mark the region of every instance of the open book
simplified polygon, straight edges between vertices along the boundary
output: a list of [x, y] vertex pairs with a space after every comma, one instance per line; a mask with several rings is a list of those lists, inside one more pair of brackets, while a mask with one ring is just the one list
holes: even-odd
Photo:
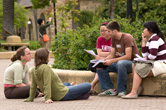
[[[92, 66], [93, 68], [96, 67], [101, 68], [105, 66], [103, 64], [104, 60], [103, 59], [99, 60], [94, 59], [89, 61], [91, 62], [89, 63], [95, 64]], [[94, 56], [96, 55], [94, 51], [92, 50], [85, 50], [86, 52]]]
[[104, 60], [103, 59], [99, 60], [93, 59], [95, 60], [90, 60], [90, 63], [95, 64], [91, 67], [95, 68], [94, 67], [102, 68], [104, 65], [103, 64]]
[[138, 61], [143, 62], [148, 61], [137, 54], [135, 54], [137, 58], [134, 58], [134, 61]]

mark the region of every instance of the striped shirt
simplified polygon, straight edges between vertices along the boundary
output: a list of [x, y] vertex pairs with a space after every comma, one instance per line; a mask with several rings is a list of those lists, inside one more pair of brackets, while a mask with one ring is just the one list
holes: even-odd
[[144, 47], [142, 47], [142, 53], [143, 57], [145, 57], [149, 60], [166, 60], [166, 47], [165, 43], [157, 34], [153, 34], [150, 38], [146, 44], [146, 46]]

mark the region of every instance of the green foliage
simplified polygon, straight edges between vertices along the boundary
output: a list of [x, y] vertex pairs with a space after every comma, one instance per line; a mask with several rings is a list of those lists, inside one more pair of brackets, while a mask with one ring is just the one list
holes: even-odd
[[24, 26], [22, 27], [26, 27], [26, 22], [28, 21], [27, 17], [29, 13], [29, 10], [26, 9], [19, 4], [15, 2], [14, 7], [14, 25], [16, 28], [20, 28], [21, 27], [20, 23], [21, 24]]
[[44, 8], [46, 6], [50, 6], [50, 2], [55, 3], [57, 1], [55, 0], [31, 0], [32, 4], [33, 4], [33, 8], [37, 9], [40, 8]]
[[[164, 22], [166, 22], [166, 1], [164, 0], [139, 0], [139, 10], [137, 14], [136, 1], [137, 0], [133, 0], [132, 2], [133, 12], [133, 16], [134, 22], [137, 18], [138, 15], [140, 17], [138, 18], [144, 21], [146, 21], [146, 17], [147, 15], [151, 16], [152, 19], [153, 17], [154, 15], [155, 17], [154, 13], [158, 13], [156, 14], [160, 17], [164, 17]], [[126, 0], [114, 0], [115, 2], [114, 13], [115, 17], [118, 16], [120, 16], [122, 18], [126, 18], [127, 5]], [[98, 7], [97, 10], [97, 11], [101, 17], [108, 18], [109, 18], [110, 14], [109, 16], [110, 6], [110, 0], [97, 0], [102, 4], [99, 9]], [[149, 20], [151, 20], [150, 18]]]
[[38, 41], [22, 41], [25, 43], [30, 43], [29, 48], [31, 50], [36, 50], [40, 48], [41, 47]]
[[[82, 28], [78, 28], [78, 30], [68, 30], [64, 32], [60, 32], [56, 35], [52, 46], [52, 50], [54, 54], [55, 61], [53, 66], [54, 68], [67, 69], [81, 70], [82, 69], [87, 70], [89, 61], [94, 58], [93, 56], [85, 52], [84, 49], [90, 49], [95, 51], [96, 53], [96, 43], [97, 37], [101, 36], [100, 35], [99, 32], [99, 28], [102, 22], [107, 22], [111, 21], [109, 18], [109, 9], [110, 3], [109, 5], [110, 0], [99, 0], [100, 2], [104, 4], [100, 7], [98, 9], [93, 17], [92, 21], [84, 21], [84, 19], [90, 18], [90, 14], [87, 12], [81, 12], [80, 17], [79, 15], [80, 23], [82, 25], [78, 25]], [[121, 31], [127, 33], [132, 34], [135, 39], [139, 50], [141, 50], [141, 34], [143, 31], [143, 24], [149, 20], [153, 20], [157, 22], [160, 27], [162, 31], [166, 36], [166, 30], [165, 32], [166, 26], [165, 22], [166, 20], [166, 8], [165, 10], [166, 2], [163, 0], [145, 0], [147, 1], [141, 0], [139, 2], [139, 13], [136, 12], [136, 2], [133, 1], [133, 15], [134, 19], [131, 23], [130, 19], [126, 19], [126, 0], [115, 0], [115, 6], [114, 11], [115, 19], [112, 20], [118, 21], [121, 26]], [[64, 9], [65, 10], [68, 10], [68, 8], [64, 8], [64, 6], [61, 7], [63, 7], [61, 11], [61, 12], [65, 13]], [[61, 18], [66, 20], [65, 17]], [[137, 15], [139, 15], [139, 20], [137, 16]], [[69, 12], [71, 11], [66, 11]]]
[[[15, 2], [14, 5], [14, 25], [16, 28], [20, 28], [22, 23], [23, 27], [26, 27], [27, 17], [29, 13], [28, 10], [23, 7], [19, 4]], [[3, 0], [0, 0], [0, 37], [2, 35], [2, 31], [3, 17]]]
[[78, 0], [64, 0], [63, 4], [58, 5], [56, 8], [56, 13], [58, 18], [61, 22], [60, 25], [61, 31], [64, 30], [66, 31], [66, 29], [68, 26], [68, 25], [67, 21], [72, 19], [75, 21], [73, 22], [79, 21], [78, 17], [76, 16], [79, 15], [79, 10], [75, 9], [78, 4]]
[[[56, 39], [54, 39], [54, 41], [52, 45], [52, 50], [54, 54], [55, 61], [53, 66], [54, 68], [67, 69], [76, 69], [80, 70], [82, 69], [87, 70], [89, 61], [94, 58], [93, 56], [85, 52], [84, 49], [88, 49], [93, 50], [96, 52], [96, 43], [97, 37], [100, 37], [99, 28], [102, 22], [108, 22], [111, 20], [109, 19], [104, 19], [94, 16], [92, 21], [91, 26], [86, 25], [85, 24], [83, 28], [78, 28], [78, 30], [68, 30], [65, 32], [60, 32], [56, 35]], [[112, 20], [118, 21], [121, 26], [121, 32], [123, 32], [131, 34], [135, 39], [139, 50], [141, 50], [141, 33], [142, 33], [144, 28], [143, 27], [144, 22], [148, 21], [149, 20], [149, 16], [147, 15], [145, 21], [138, 19], [140, 20], [137, 19], [131, 23], [129, 19], [123, 18], [122, 18], [119, 16], [115, 17], [117, 18]], [[162, 17], [160, 18], [159, 19], [157, 15], [154, 15], [153, 18], [159, 25], [162, 30], [162, 31], [166, 28], [166, 24], [164, 24], [164, 21]]]
[[[158, 23], [161, 27], [160, 27], [166, 36], [165, 24], [166, 20], [166, 1], [164, 0], [139, 0], [139, 12], [137, 13], [136, 5], [136, 1], [133, 1], [133, 22], [137, 22], [138, 20], [139, 19], [143, 23], [139, 25], [143, 25], [144, 22], [151, 20], [157, 21]], [[126, 10], [127, 5], [126, 0], [115, 0], [115, 4], [114, 13], [115, 18], [121, 17], [122, 18], [126, 18], [126, 14], [127, 8]], [[100, 17], [109, 18], [109, 12], [110, 4], [110, 0], [97, 0], [100, 1], [102, 5], [100, 6], [102, 7], [98, 8], [97, 12]], [[104, 14], [104, 15], [102, 14], [103, 12]], [[126, 32], [125, 30], [124, 32]]]
[[91, 49], [95, 51], [96, 51], [96, 38], [100, 36], [99, 29], [101, 23], [106, 21], [108, 20], [102, 19], [98, 19], [98, 20], [94, 17], [92, 22], [91, 27], [87, 25], [83, 25], [85, 26], [81, 29], [82, 28], [78, 28], [78, 30], [68, 30], [65, 32], [59, 32], [56, 36], [52, 45], [52, 50], [54, 54], [55, 61], [53, 66], [54, 68], [69, 69], [76, 69], [74, 70], [80, 69], [78, 70], [85, 69], [83, 70], [87, 69], [88, 64], [91, 59], [94, 59], [94, 57], [83, 50], [86, 49]]
[[78, 22], [78, 27], [83, 28], [83, 27], [85, 24], [89, 26], [91, 26], [91, 22], [92, 22], [94, 16], [94, 12], [85, 10], [84, 10], [82, 11], [81, 11], [79, 16], [78, 17], [79, 21]]
[[97, 6], [96, 13], [97, 15], [104, 18], [109, 18], [110, 14], [109, 16], [109, 10], [110, 0], [98, 0], [101, 4], [98, 8]]

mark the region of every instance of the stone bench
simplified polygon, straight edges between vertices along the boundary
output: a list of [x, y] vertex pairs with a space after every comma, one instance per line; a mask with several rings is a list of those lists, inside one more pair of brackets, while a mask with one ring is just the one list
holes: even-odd
[[6, 42], [7, 43], [1, 43], [0, 45], [4, 47], [8, 47], [6, 48], [11, 51], [13, 47], [13, 50], [15, 50], [20, 47], [23, 46], [28, 46], [31, 44], [27, 43], [23, 43], [21, 42], [21, 38], [18, 36], [8, 36]]
[[[31, 44], [27, 43], [1, 43], [1, 47], [2, 46], [9, 48], [7, 49], [11, 51], [13, 46], [13, 48], [24, 46], [29, 46]], [[15, 50], [16, 50], [16, 49], [15, 48]]]
[[[141, 95], [158, 96], [166, 96], [166, 74], [162, 74], [158, 76], [154, 78], [155, 77], [148, 77], [144, 79], [143, 78], [142, 84], [143, 90], [141, 94]], [[94, 80], [95, 74], [93, 72], [89, 71], [85, 71], [69, 70], [53, 69], [54, 72], [57, 73], [62, 81], [63, 82], [70, 82], [70, 83], [74, 81], [76, 85], [84, 82], [92, 82], [93, 78]], [[131, 72], [127, 77], [127, 92], [129, 93], [131, 91], [133, 78], [133, 74]], [[111, 78], [115, 88], [116, 86], [117, 88], [117, 74], [115, 73], [110, 72], [109, 74]], [[101, 92], [100, 86], [98, 82], [94, 89], [97, 93]]]

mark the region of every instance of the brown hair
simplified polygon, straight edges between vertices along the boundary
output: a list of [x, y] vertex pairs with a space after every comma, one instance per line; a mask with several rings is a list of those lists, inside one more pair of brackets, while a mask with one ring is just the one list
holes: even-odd
[[19, 48], [18, 48], [15, 55], [12, 56], [11, 61], [13, 62], [17, 60], [21, 60], [21, 56], [24, 56], [25, 54], [25, 50], [27, 47], [28, 46], [23, 46]]
[[110, 22], [107, 26], [108, 29], [113, 30], [115, 29], [120, 32], [121, 28], [119, 23], [115, 21], [111, 21], [113, 22]]
[[35, 65], [36, 67], [42, 64], [47, 64], [48, 62], [49, 51], [45, 48], [41, 48], [37, 50], [36, 49], [35, 56], [35, 60], [34, 58]]

